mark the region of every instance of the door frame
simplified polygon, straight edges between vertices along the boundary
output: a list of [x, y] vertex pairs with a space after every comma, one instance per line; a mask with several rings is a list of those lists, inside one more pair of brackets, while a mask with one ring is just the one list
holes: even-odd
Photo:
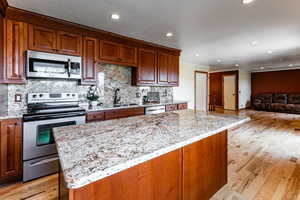
[[209, 81], [208, 72], [204, 71], [200, 71], [196, 70], [194, 72], [194, 109], [196, 112], [196, 90], [197, 92], [196, 83], [196, 74], [199, 73], [206, 74], [206, 111], [208, 111], [208, 89], [209, 85], [208, 87]]
[[235, 111], [237, 111], [239, 107], [239, 95], [238, 80], [238, 74], [234, 74], [236, 73], [232, 74], [223, 74], [222, 77], [222, 100], [223, 110], [224, 108], [224, 77], [227, 76], [235, 76], [235, 105], [236, 103], [235, 107]]

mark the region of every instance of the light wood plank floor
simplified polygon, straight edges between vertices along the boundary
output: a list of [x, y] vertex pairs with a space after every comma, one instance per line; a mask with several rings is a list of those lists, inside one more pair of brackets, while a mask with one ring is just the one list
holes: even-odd
[[[300, 115], [260, 112], [248, 110], [239, 112], [239, 115], [250, 116], [253, 120], [249, 122], [229, 131], [229, 154], [228, 158], [229, 176], [228, 184], [213, 197], [212, 200], [300, 200], [300, 130], [294, 130], [300, 127]], [[57, 175], [53, 175], [24, 184], [19, 183], [2, 187], [0, 189], [0, 200], [56, 200], [58, 188], [57, 185]]]

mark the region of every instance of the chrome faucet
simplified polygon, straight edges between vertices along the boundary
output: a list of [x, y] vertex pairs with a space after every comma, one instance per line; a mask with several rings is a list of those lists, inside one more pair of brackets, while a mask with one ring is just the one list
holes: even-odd
[[119, 95], [120, 90], [118, 87], [116, 90], [115, 88], [114, 95], [114, 105], [120, 104], [121, 102], [121, 97]]

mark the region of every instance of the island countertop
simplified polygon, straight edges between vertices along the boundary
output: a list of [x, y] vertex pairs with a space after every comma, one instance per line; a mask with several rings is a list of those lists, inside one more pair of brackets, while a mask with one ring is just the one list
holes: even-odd
[[59, 156], [61, 167], [68, 189], [76, 189], [137, 165], [205, 138], [223, 131], [250, 120], [249, 118], [232, 115], [228, 115], [212, 113], [198, 112], [191, 110], [184, 110], [182, 111], [169, 112], [158, 114], [133, 117], [79, 125], [63, 127], [54, 129], [54, 135]]

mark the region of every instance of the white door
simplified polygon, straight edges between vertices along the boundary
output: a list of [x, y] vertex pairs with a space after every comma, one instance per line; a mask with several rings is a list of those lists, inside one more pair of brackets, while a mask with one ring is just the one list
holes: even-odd
[[223, 76], [224, 95], [224, 109], [229, 110], [236, 110], [236, 95], [235, 97], [236, 89], [236, 76], [234, 75], [225, 75], [227, 76]]
[[195, 109], [201, 111], [207, 111], [207, 73], [198, 72], [194, 72], [196, 73], [195, 78], [195, 90], [196, 96], [195, 101]]

